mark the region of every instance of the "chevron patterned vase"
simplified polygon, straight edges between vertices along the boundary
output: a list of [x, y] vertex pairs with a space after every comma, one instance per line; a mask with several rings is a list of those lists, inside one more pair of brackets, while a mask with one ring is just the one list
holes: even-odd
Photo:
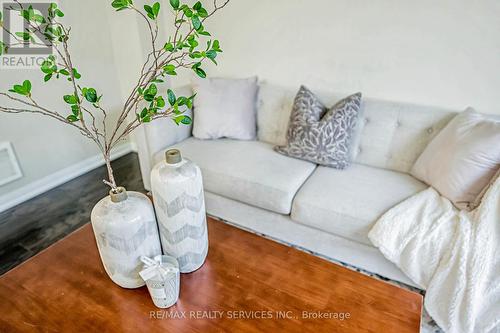
[[202, 266], [208, 253], [208, 237], [202, 177], [200, 168], [192, 162], [181, 157], [180, 151], [174, 149], [166, 152], [166, 160], [159, 163], [152, 170], [151, 179], [153, 198], [157, 216], [163, 252], [177, 259], [181, 273], [193, 272]]
[[91, 221], [101, 259], [106, 272], [113, 282], [124, 288], [136, 288], [146, 285], [138, 273], [142, 268], [141, 256], [153, 257], [161, 253], [160, 241], [153, 207], [148, 197], [138, 192], [127, 191], [123, 188], [118, 188], [117, 194], [110, 190], [110, 195], [99, 201], [93, 209], [91, 215]]

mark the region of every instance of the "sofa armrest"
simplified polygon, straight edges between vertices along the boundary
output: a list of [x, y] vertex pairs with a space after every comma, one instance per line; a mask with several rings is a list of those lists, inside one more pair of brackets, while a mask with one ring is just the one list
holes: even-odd
[[[192, 129], [192, 125], [176, 125], [171, 118], [161, 118], [139, 127], [134, 134], [134, 139], [136, 143], [139, 157], [141, 172], [145, 189], [150, 190], [150, 173], [154, 165], [153, 156], [160, 151], [166, 148], [184, 140], [191, 136]], [[176, 95], [181, 96], [188, 96], [192, 95], [192, 90], [190, 86], [185, 86], [178, 88], [172, 88]], [[188, 110], [185, 114], [192, 117], [192, 110]]]

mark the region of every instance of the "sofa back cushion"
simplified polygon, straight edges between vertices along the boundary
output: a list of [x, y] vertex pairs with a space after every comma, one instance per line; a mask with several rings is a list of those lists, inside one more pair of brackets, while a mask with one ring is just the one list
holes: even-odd
[[257, 82], [257, 76], [245, 79], [212, 78], [202, 79], [196, 78], [192, 80], [193, 91], [197, 94], [193, 102], [194, 108], [193, 137], [200, 139], [210, 139], [229, 138], [239, 140], [256, 140], [256, 114], [255, 107], [258, 87]]
[[410, 173], [416, 178], [435, 188], [438, 192], [450, 200], [460, 209], [473, 209], [481, 192], [488, 184], [500, 167], [500, 117], [481, 114], [470, 108], [453, 118], [444, 129], [431, 142], [417, 160]]
[[[364, 98], [361, 123], [356, 153], [354, 159], [356, 163], [408, 173], [417, 159], [431, 140], [457, 113], [444, 109], [435, 107], [421, 106], [395, 102]], [[297, 87], [289, 88], [265, 82], [261, 82], [259, 90], [257, 118], [258, 124], [258, 139], [262, 141], [277, 145], [286, 145], [286, 134], [289, 120]], [[326, 105], [330, 105], [341, 99], [342, 95], [319, 90], [318, 95]]]

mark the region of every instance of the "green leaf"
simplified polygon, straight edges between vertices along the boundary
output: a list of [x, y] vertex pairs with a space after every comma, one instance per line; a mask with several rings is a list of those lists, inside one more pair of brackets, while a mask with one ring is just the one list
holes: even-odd
[[187, 6], [183, 8], [183, 11], [186, 17], [190, 18], [194, 15], [193, 14], [192, 10], [188, 7]]
[[182, 96], [177, 98], [177, 102], [178, 106], [182, 106], [187, 104], [188, 100], [186, 97]]
[[204, 57], [203, 56], [203, 54], [201, 52], [197, 51], [193, 52], [188, 55], [193, 59], [196, 59]]
[[208, 17], [208, 13], [206, 9], [205, 8], [201, 8], [198, 11], [197, 10], [198, 14], [201, 18], [205, 18]]
[[96, 103], [98, 100], [97, 93], [95, 89], [93, 88], [89, 88], [84, 91], [84, 96], [87, 101], [91, 103]]
[[14, 85], [13, 88], [9, 89], [9, 92], [17, 93], [22, 95], [26, 95], [23, 93], [24, 91], [22, 87], [23, 86], [18, 85]]
[[164, 47], [165, 50], [169, 52], [172, 52], [174, 49], [174, 47], [172, 43], [170, 42], [168, 43], [166, 43]]
[[163, 67], [163, 69], [164, 73], [170, 75], [177, 75], [176, 71], [174, 70], [176, 69], [175, 65], [169, 64]]
[[213, 44], [212, 45], [212, 50], [216, 51], [217, 52], [222, 52], [222, 50], [220, 48], [220, 44], [218, 40], [214, 40]]
[[[1, 41], [0, 42], [0, 56], [1, 56], [5, 53], [7, 52], [7, 48], [6, 44]], [[1, 17], [0, 19], [0, 26], [1, 24]]]
[[148, 5], [144, 5], [144, 10], [146, 11], [147, 15], [149, 18], [154, 20], [155, 19], [155, 15], [152, 7]]
[[202, 7], [202, 5], [200, 1], [198, 1], [194, 4], [193, 9], [197, 11], [201, 9]]
[[213, 60], [214, 59], [216, 58], [217, 54], [218, 53], [214, 50], [211, 50], [206, 52], [206, 57]]
[[217, 52], [215, 50], [211, 50], [206, 52], [206, 57], [212, 61], [216, 66], [217, 64], [217, 63], [215, 59], [217, 55]]
[[112, 0], [111, 6], [114, 8], [119, 9], [123, 7], [124, 5], [125, 7], [125, 5], [123, 0], [114, 0], [113, 2]]
[[61, 74], [67, 76], [70, 74], [66, 69], [63, 69], [58, 72]]
[[[21, 10], [20, 15], [22, 17], [27, 21], [30, 21], [30, 11], [28, 10]], [[31, 5], [30, 7], [32, 7]]]
[[51, 3], [49, 6], [48, 10], [48, 14], [49, 18], [54, 18], [55, 14], [54, 11], [57, 7], [57, 4], [55, 3]]
[[48, 82], [52, 77], [53, 74], [47, 74], [46, 76], [45, 74], [44, 81], [44, 82]]
[[164, 98], [162, 96], [158, 96], [160, 97], [157, 97], [156, 102], [157, 107], [161, 108], [165, 107], [166, 104]]
[[78, 98], [74, 95], [67, 95], [63, 96], [64, 101], [68, 104], [77, 104], [78, 102]]
[[9, 92], [11, 92], [19, 94], [25, 96], [30, 96], [31, 94], [31, 83], [29, 80], [25, 80], [22, 85], [14, 85], [12, 89], [9, 90]]
[[81, 78], [81, 74], [78, 72], [76, 68], [73, 68], [73, 77], [74, 75], [75, 79], [79, 79]]
[[180, 122], [186, 125], [190, 125], [192, 123], [192, 119], [188, 116], [185, 115], [182, 121]]
[[207, 31], [205, 31], [203, 25], [197, 32], [198, 34], [206, 36], [211, 36], [211, 34]]
[[45, 19], [42, 15], [36, 14], [31, 18], [34, 20], [34, 21], [41, 24], [46, 23]]
[[76, 105], [72, 105], [71, 108], [73, 114], [77, 117], [79, 116], [80, 112], [79, 106], [75, 104]]
[[174, 105], [176, 101], [176, 97], [174, 93], [171, 89], [169, 89], [167, 90], [167, 94], [168, 100], [170, 105], [172, 106]]
[[157, 2], [153, 5], [153, 12], [156, 18], [157, 17], [158, 17], [160, 10], [160, 4], [161, 3]]
[[138, 116], [139, 120], [142, 122], [146, 123], [151, 121], [151, 117], [148, 109], [146, 108], [144, 108]]
[[199, 44], [194, 35], [191, 35], [187, 40], [187, 41], [190, 46], [190, 52], [194, 52], [193, 51]]
[[148, 88], [144, 93], [144, 99], [149, 102], [152, 102], [154, 99], [157, 93], [157, 87], [155, 84], [151, 84]]
[[69, 115], [66, 119], [70, 122], [75, 122], [79, 120], [80, 119], [76, 116], [72, 114], [73, 115]]
[[132, 0], [114, 0], [111, 5], [114, 8], [118, 11], [120, 11], [129, 8], [132, 4]]
[[31, 82], [29, 80], [25, 80], [23, 83], [23, 87], [28, 94], [30, 94], [32, 86]]
[[193, 15], [191, 19], [193, 24], [193, 26], [195, 30], [199, 30], [202, 25], [201, 26], [201, 22], [198, 15]]
[[144, 95], [144, 99], [148, 102], [152, 102], [154, 100], [155, 96], [154, 95], [146, 94], [146, 92]]
[[157, 91], [157, 86], [155, 84], [151, 84], [149, 88], [149, 93], [153, 95], [156, 95], [158, 90]]
[[51, 3], [48, 10], [49, 18], [53, 18], [56, 16], [60, 17], [64, 17], [64, 13], [59, 9], [56, 3]]
[[176, 117], [175, 116], [174, 120], [177, 125], [183, 124], [186, 125], [190, 125], [192, 123], [192, 119], [188, 116], [184, 115], [181, 115]]
[[192, 66], [193, 71], [200, 77], [202, 78], [206, 78], [206, 72], [204, 70], [200, 68], [201, 64], [199, 62]]
[[25, 41], [29, 41], [31, 38], [31, 34], [28, 32], [16, 32], [15, 35], [21, 38]]
[[186, 105], [188, 109], [192, 109], [193, 107], [193, 103], [195, 96], [196, 98], [196, 92], [195, 94], [187, 98], [187, 100]]
[[41, 67], [41, 71], [46, 74], [51, 74], [57, 71], [57, 67], [52, 60], [46, 60], [42, 63]]
[[180, 2], [179, 0], [170, 0], [170, 5], [171, 5], [173, 9], [177, 10], [179, 8]]

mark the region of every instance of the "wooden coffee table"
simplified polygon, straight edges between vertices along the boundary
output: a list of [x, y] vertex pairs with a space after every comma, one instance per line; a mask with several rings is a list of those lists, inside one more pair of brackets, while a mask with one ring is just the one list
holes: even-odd
[[419, 332], [422, 303], [422, 296], [366, 276], [300, 251], [274, 242], [214, 220], [208, 220], [210, 247], [208, 258], [203, 267], [194, 273], [182, 275], [180, 299], [176, 305], [165, 310], [155, 308], [145, 287], [133, 290], [122, 289], [110, 280], [102, 267], [90, 224], [85, 226], [26, 262], [0, 277], [0, 332], [232, 332], [415, 332]]

